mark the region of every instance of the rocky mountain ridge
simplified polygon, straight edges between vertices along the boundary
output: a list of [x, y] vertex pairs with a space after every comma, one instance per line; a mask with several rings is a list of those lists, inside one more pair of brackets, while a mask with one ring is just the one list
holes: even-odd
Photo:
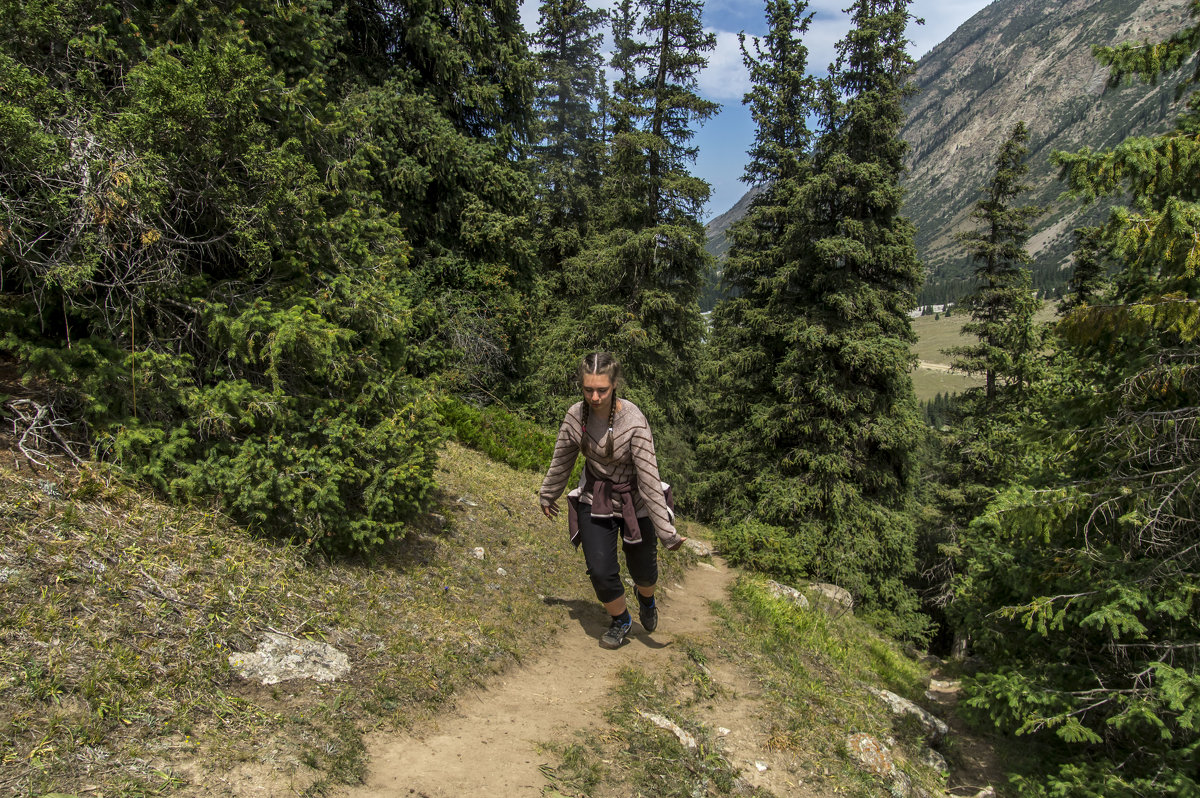
[[1108, 89], [1109, 70], [1094, 59], [1093, 48], [1127, 41], [1159, 40], [1182, 28], [1188, 20], [1187, 0], [1072, 0], [1048, 4], [1038, 0], [998, 0], [980, 11], [919, 61], [915, 79], [919, 92], [911, 101], [903, 136], [909, 144], [906, 213], [918, 228], [917, 245], [929, 273], [923, 303], [950, 300], [965, 291], [971, 263], [954, 240], [954, 234], [970, 227], [969, 213], [991, 175], [996, 151], [1016, 122], [1024, 121], [1030, 130], [1028, 194], [1023, 200], [1046, 208], [1035, 222], [1028, 248], [1034, 259], [1035, 284], [1049, 291], [1064, 285], [1069, 277], [1074, 228], [1106, 216], [1108, 201], [1090, 208], [1062, 195], [1065, 188], [1049, 158], [1055, 150], [1109, 149], [1129, 136], [1166, 130], [1176, 112], [1174, 79], [1152, 87], [1137, 81]]
[[[1150, 86], [1137, 81], [1109, 88], [1108, 70], [1093, 57], [1093, 47], [1163, 38], [1189, 24], [1188, 0], [1069, 0], [1049, 4], [1039, 0], [997, 0], [976, 14], [918, 61], [914, 81], [919, 91], [908, 103], [908, 120], [902, 135], [909, 144], [906, 213], [918, 228], [916, 244], [929, 274], [919, 304], [933, 304], [957, 299], [969, 290], [970, 261], [954, 240], [954, 234], [970, 227], [969, 212], [990, 177], [995, 153], [1014, 124], [1024, 120], [1030, 131], [1028, 194], [1021, 200], [1046, 208], [1036, 221], [1029, 243], [1035, 285], [1049, 293], [1062, 289], [1069, 278], [1074, 228], [1103, 219], [1113, 201], [1086, 207], [1067, 196], [1049, 157], [1055, 150], [1107, 149], [1131, 135], [1156, 133], [1168, 128], [1178, 109], [1175, 93], [1179, 77]], [[749, 205], [749, 196], [709, 224], [709, 251], [720, 257], [727, 245], [724, 233]], [[1179, 75], [1192, 73], [1186, 65]]]

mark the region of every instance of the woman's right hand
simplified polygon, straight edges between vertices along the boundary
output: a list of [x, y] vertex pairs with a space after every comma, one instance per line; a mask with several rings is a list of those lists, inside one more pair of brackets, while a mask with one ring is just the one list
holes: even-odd
[[552, 500], [548, 503], [543, 503], [541, 506], [542, 511], [547, 518], [553, 519], [558, 515], [559, 511], [557, 504], [557, 502]]

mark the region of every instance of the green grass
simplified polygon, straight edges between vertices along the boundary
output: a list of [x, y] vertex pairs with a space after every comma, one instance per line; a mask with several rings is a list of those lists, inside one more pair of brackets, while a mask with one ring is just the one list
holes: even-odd
[[[563, 525], [546, 521], [536, 507], [537, 477], [499, 465], [477, 453], [451, 443], [436, 473], [443, 492], [434, 513], [412, 528], [406, 539], [369, 560], [330, 560], [275, 541], [257, 540], [207, 507], [171, 508], [95, 469], [57, 474], [0, 467], [0, 712], [0, 796], [58, 792], [112, 796], [162, 794], [185, 786], [190, 792], [231, 793], [216, 777], [234, 769], [290, 783], [297, 792], [316, 795], [361, 779], [365, 769], [363, 735], [376, 728], [405, 728], [435, 712], [458, 691], [542, 648], [556, 632], [562, 616], [538, 594], [594, 599]], [[230, 653], [252, 650], [268, 629], [326, 642], [347, 653], [354, 670], [338, 683], [292, 681], [266, 687], [237, 677], [229, 663]], [[664, 579], [677, 578], [691, 554], [663, 559]], [[470, 556], [474, 547], [484, 547], [485, 560]]]
[[971, 340], [961, 334], [961, 325], [969, 318], [965, 315], [951, 315], [942, 314], [921, 316], [912, 320], [912, 329], [919, 339], [912, 348], [919, 361], [943, 364], [948, 364], [950, 359], [942, 350], [967, 343]]
[[[918, 339], [912, 350], [920, 362], [948, 365], [952, 359], [943, 352], [947, 349], [971, 343], [974, 339], [970, 336], [964, 336], [961, 331], [961, 325], [969, 319], [963, 312], [952, 315], [940, 314], [923, 316], [912, 320], [912, 328]], [[913, 374], [914, 391], [919, 401], [927, 401], [939, 394], [956, 394], [984, 384], [982, 376], [974, 376], [960, 373], [922, 368], [917, 368]], [[1046, 302], [1035, 318], [1036, 323], [1047, 323], [1056, 319], [1057, 303]]]
[[956, 372], [951, 372], [921, 368], [917, 368], [912, 374], [913, 385], [915, 394], [918, 400], [925, 401], [931, 400], [939, 394], [958, 394], [974, 387], [981, 387], [985, 381], [980, 377], [976, 377]]

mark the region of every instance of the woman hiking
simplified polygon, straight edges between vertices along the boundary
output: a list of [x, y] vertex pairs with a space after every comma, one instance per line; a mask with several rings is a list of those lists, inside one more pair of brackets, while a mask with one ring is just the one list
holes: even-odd
[[617, 550], [618, 538], [625, 554], [626, 566], [636, 586], [640, 623], [647, 632], [654, 632], [659, 618], [654, 594], [658, 576], [657, 543], [660, 538], [668, 550], [676, 550], [686, 540], [676, 532], [659, 473], [652, 435], [646, 418], [631, 401], [616, 398], [621, 375], [618, 361], [608, 352], [588, 354], [580, 363], [579, 374], [584, 400], [569, 407], [558, 434], [552, 459], [539, 493], [542, 512], [551, 519], [560, 512], [556, 501], [564, 489], [580, 452], [586, 460], [579, 486], [568, 494], [571, 543], [582, 545], [588, 573], [597, 597], [613, 620], [600, 639], [601, 646], [614, 650], [622, 645], [632, 625], [620, 572]]

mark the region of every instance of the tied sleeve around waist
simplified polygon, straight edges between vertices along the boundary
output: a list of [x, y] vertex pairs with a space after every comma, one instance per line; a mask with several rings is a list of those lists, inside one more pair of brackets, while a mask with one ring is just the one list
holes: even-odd
[[[622, 505], [621, 516], [624, 523], [623, 541], [628, 544], [637, 544], [642, 542], [642, 537], [636, 514], [637, 487], [635, 483], [613, 483], [607, 480], [594, 480], [590, 478], [585, 488], [592, 494], [592, 513], [598, 516], [611, 516], [613, 512], [613, 496], [619, 496]], [[571, 543], [576, 546], [580, 545], [577, 514], [579, 512], [581, 492], [578, 488], [568, 494], [567, 499], [569, 504], [568, 523]]]

